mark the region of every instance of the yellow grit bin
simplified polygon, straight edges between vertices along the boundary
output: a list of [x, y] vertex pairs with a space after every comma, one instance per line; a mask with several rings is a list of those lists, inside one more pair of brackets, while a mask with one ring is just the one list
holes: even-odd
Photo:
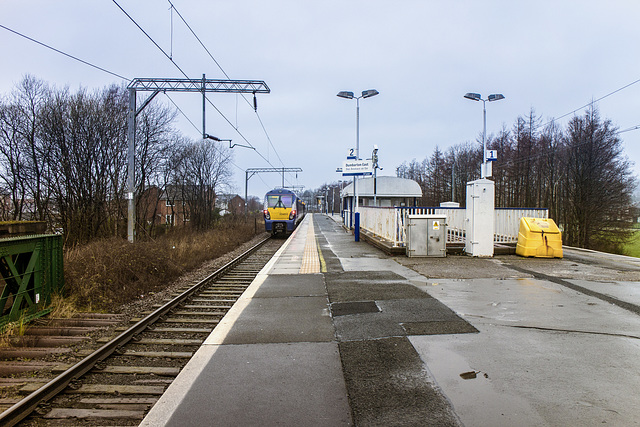
[[527, 257], [559, 258], [563, 257], [561, 232], [553, 220], [546, 218], [537, 218], [523, 217], [520, 221], [518, 241], [516, 248], [516, 254]]

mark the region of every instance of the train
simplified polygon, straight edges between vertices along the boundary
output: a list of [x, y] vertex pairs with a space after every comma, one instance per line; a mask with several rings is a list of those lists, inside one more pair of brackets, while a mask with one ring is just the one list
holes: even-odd
[[265, 230], [274, 234], [286, 234], [291, 233], [304, 217], [306, 210], [306, 205], [293, 191], [282, 188], [276, 188], [266, 193], [264, 203], [264, 208], [263, 212], [265, 221]]

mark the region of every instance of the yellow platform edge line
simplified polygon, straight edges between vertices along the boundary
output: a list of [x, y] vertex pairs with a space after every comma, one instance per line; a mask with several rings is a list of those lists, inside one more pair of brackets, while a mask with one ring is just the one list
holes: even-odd
[[320, 272], [325, 273], [327, 272], [326, 265], [320, 246], [318, 239], [316, 238], [317, 251], [320, 262]]

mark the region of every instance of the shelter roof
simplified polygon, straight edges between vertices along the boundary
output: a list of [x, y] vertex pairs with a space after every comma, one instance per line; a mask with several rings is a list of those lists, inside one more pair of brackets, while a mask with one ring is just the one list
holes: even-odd
[[[378, 176], [376, 179], [376, 197], [422, 197], [422, 191], [418, 183], [412, 180], [403, 178], [388, 176]], [[373, 197], [373, 186], [374, 177], [366, 177], [358, 180], [358, 197]], [[341, 192], [341, 197], [353, 197], [353, 183], [349, 183]]]

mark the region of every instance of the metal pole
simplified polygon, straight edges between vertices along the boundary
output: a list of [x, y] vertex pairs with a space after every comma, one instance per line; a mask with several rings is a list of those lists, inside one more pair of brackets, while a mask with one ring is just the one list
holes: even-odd
[[374, 165], [374, 179], [373, 183], [374, 201], [374, 207], [377, 206], [377, 198], [376, 196], [377, 190], [376, 186], [377, 182], [377, 165]]
[[455, 156], [454, 156], [452, 164], [452, 191], [452, 202], [455, 202], [455, 196], [454, 192], [455, 184]]
[[202, 127], [203, 139], [206, 139], [206, 126], [205, 113], [206, 97], [205, 98], [206, 91], [205, 93], [206, 83], [205, 74], [203, 74], [202, 79]]
[[[360, 97], [356, 98], [357, 102], [357, 113], [356, 120], [357, 118], [356, 129], [356, 160], [360, 160], [359, 153], [359, 101]], [[357, 213], [359, 205], [358, 196], [357, 182], [357, 178], [358, 177], [354, 176], [354, 184], [355, 206], [355, 213]]]
[[486, 102], [487, 101], [483, 100], [483, 140], [482, 161], [481, 178], [485, 178], [486, 176]]
[[245, 171], [245, 212], [245, 216], [247, 216], [248, 212], [248, 199], [247, 201], [248, 195], [248, 179], [249, 179], [248, 175], [248, 171]]
[[128, 145], [128, 172], [127, 183], [128, 191], [127, 195], [128, 203], [128, 241], [133, 243], [135, 239], [135, 219], [136, 215], [135, 210], [134, 190], [135, 182], [135, 132], [136, 110], [136, 89], [129, 89], [129, 108], [127, 121], [128, 127], [127, 133]]

